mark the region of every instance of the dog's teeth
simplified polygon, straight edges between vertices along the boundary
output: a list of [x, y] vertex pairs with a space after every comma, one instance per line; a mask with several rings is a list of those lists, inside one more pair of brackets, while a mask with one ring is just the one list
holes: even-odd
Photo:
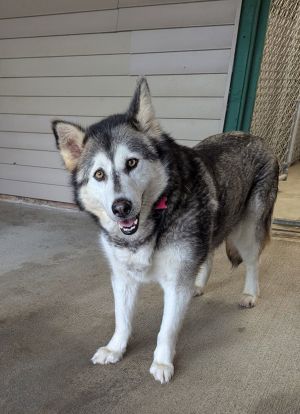
[[121, 231], [125, 234], [130, 235], [128, 234], [133, 234], [137, 229], [139, 221], [139, 220], [138, 216], [133, 222], [131, 226], [129, 227], [125, 226], [127, 225], [121, 225], [123, 224], [119, 223], [119, 227]]

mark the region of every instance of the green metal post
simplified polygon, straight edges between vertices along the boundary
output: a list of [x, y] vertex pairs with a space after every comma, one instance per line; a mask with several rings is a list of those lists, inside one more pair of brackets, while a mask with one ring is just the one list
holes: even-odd
[[224, 131], [237, 130], [249, 131], [250, 129], [252, 116], [255, 100], [256, 91], [263, 51], [265, 37], [271, 0], [243, 0], [241, 11], [240, 21], [232, 76], [225, 120]]

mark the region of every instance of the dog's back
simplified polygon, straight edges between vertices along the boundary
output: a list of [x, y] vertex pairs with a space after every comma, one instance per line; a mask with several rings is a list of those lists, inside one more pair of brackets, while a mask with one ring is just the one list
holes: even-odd
[[263, 238], [268, 238], [271, 217], [277, 193], [278, 181], [278, 163], [275, 157], [261, 138], [241, 132], [234, 131], [209, 137], [201, 142], [194, 148], [198, 153], [213, 177], [216, 186], [219, 208], [215, 225], [214, 244], [218, 245], [241, 219], [250, 209], [265, 222], [259, 224], [266, 229]]

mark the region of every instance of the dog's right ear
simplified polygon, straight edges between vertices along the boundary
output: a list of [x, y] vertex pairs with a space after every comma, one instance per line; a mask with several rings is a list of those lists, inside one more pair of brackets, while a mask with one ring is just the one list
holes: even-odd
[[52, 121], [52, 129], [56, 139], [56, 143], [64, 162], [67, 169], [72, 172], [76, 167], [83, 149], [84, 140], [85, 132], [83, 128], [75, 124], [59, 120]]
[[157, 121], [151, 99], [151, 96], [148, 84], [146, 78], [141, 77], [138, 81], [132, 100], [129, 107], [128, 112], [129, 117], [138, 130], [149, 134], [155, 137], [159, 137], [162, 132], [158, 121]]

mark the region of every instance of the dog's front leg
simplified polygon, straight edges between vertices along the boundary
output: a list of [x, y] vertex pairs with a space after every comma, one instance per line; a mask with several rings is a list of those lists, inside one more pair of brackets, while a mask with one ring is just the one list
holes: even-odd
[[167, 283], [162, 285], [164, 292], [164, 309], [162, 322], [157, 341], [157, 346], [154, 353], [154, 359], [150, 369], [150, 372], [156, 380], [161, 382], [161, 384], [169, 382], [173, 375], [174, 371], [173, 360], [175, 353], [175, 348], [178, 334], [187, 308], [193, 292], [193, 287], [191, 283], [185, 286], [174, 283]]
[[139, 283], [132, 279], [124, 278], [120, 276], [112, 276], [112, 285], [114, 294], [115, 306], [115, 331], [109, 343], [104, 347], [99, 348], [93, 357], [91, 362], [95, 363], [104, 364], [115, 363], [122, 359], [122, 357], [126, 350], [127, 345], [132, 329], [132, 321]]

